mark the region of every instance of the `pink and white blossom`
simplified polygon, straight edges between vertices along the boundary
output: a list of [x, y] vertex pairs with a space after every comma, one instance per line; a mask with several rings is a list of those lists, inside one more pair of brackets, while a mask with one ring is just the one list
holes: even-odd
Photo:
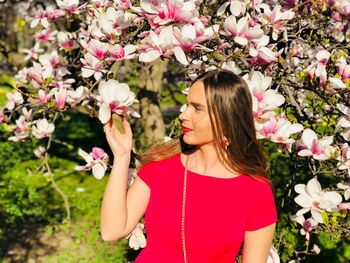
[[118, 36], [122, 34], [123, 30], [124, 30], [131, 26], [131, 22], [128, 19], [127, 15], [121, 10], [117, 10], [113, 7], [109, 7], [106, 11], [106, 12], [100, 14], [98, 18], [98, 23], [103, 32], [109, 36], [112, 35]]
[[109, 50], [110, 58], [111, 59], [114, 61], [116, 61], [126, 59], [131, 59], [136, 57], [136, 54], [134, 53], [137, 49], [137, 46], [133, 45], [127, 45], [124, 47], [118, 44], [110, 46]]
[[103, 65], [100, 61], [99, 59], [89, 53], [88, 53], [84, 55], [84, 58], [81, 58], [81, 61], [83, 65], [82, 70], [82, 76], [83, 78], [87, 78], [91, 76], [94, 76], [95, 80], [97, 81], [101, 79], [102, 75], [107, 72]]
[[100, 61], [104, 60], [107, 56], [109, 52], [109, 47], [110, 47], [108, 43], [105, 43], [95, 39], [92, 39], [89, 43], [85, 43], [84, 41], [81, 42], [82, 46], [88, 51], [88, 53], [95, 57]]
[[79, 0], [56, 0], [56, 2], [59, 8], [66, 11], [69, 14], [73, 14], [73, 13], [77, 14], [78, 12], [78, 10]]
[[92, 151], [88, 154], [88, 153], [81, 149], [78, 150], [79, 155], [83, 157], [86, 162], [87, 163], [83, 166], [76, 166], [76, 170], [79, 171], [88, 171], [92, 169], [92, 172], [95, 178], [99, 180], [102, 179], [107, 169], [107, 167], [109, 156], [104, 151], [104, 150], [98, 147], [93, 147]]
[[301, 235], [305, 235], [305, 239], [308, 240], [310, 240], [310, 234], [313, 230], [317, 228], [318, 224], [318, 222], [312, 218], [309, 218], [305, 220], [305, 217], [302, 215], [293, 215], [292, 214], [291, 219], [294, 220], [300, 224], [301, 224], [302, 228], [301, 230], [300, 228], [300, 233]]
[[[350, 183], [348, 182], [344, 183], [338, 183], [337, 186], [339, 188], [343, 190], [344, 190], [344, 199], [347, 201], [350, 197]], [[350, 162], [350, 159], [349, 160]]]
[[27, 107], [23, 107], [22, 110], [23, 116], [24, 116], [26, 121], [30, 121], [32, 114], [33, 110], [31, 109], [28, 111]]
[[54, 95], [56, 102], [57, 108], [60, 110], [64, 109], [65, 107], [67, 96], [67, 90], [64, 88], [60, 88], [59, 90], [54, 93]]
[[346, 143], [342, 145], [341, 149], [341, 153], [339, 157], [338, 156], [339, 163], [338, 161], [337, 168], [340, 170], [348, 170], [348, 174], [350, 177], [350, 149], [347, 143]]
[[35, 34], [35, 39], [40, 43], [44, 43], [53, 42], [55, 40], [54, 36], [56, 35], [56, 31], [44, 30], [42, 30]]
[[10, 125], [10, 129], [12, 129], [15, 133], [15, 135], [8, 138], [9, 141], [19, 142], [23, 141], [29, 136], [29, 132], [31, 124], [31, 122], [27, 122], [24, 116], [22, 115], [15, 121], [16, 125]]
[[19, 92], [17, 91], [13, 93], [9, 92], [7, 92], [6, 95], [8, 100], [5, 106], [8, 110], [12, 110], [14, 109], [16, 105], [21, 105], [24, 101], [22, 94]]
[[302, 215], [310, 211], [313, 219], [319, 223], [324, 223], [321, 213], [325, 211], [332, 212], [338, 211], [338, 205], [342, 202], [342, 198], [340, 194], [334, 191], [326, 191], [322, 190], [321, 186], [316, 177], [308, 181], [307, 185], [303, 184], [299, 184], [295, 185], [294, 189], [299, 195], [294, 199], [296, 203], [302, 207], [296, 214], [298, 216]]
[[62, 32], [62, 31], [57, 33], [57, 39], [61, 49], [63, 49], [67, 51], [78, 48], [79, 46], [75, 40], [74, 41], [72, 33], [66, 32]]
[[345, 129], [341, 132], [341, 134], [346, 141], [350, 141], [350, 108], [342, 104], [337, 104], [337, 108], [338, 108], [340, 112], [344, 114], [339, 119], [335, 129], [335, 132], [338, 132], [341, 128]]
[[283, 117], [277, 119], [274, 116], [263, 124], [257, 123], [257, 135], [260, 140], [264, 138], [272, 141], [279, 144], [281, 151], [287, 150], [285, 151], [291, 152], [291, 147], [295, 140], [289, 137], [293, 134], [301, 132], [303, 130], [303, 126], [297, 123], [293, 124], [288, 121], [287, 118]]
[[36, 125], [33, 125], [32, 129], [32, 133], [35, 137], [39, 139], [50, 136], [53, 132], [55, 128], [54, 124], [47, 121], [48, 120], [44, 118], [42, 119], [37, 120]]
[[41, 48], [39, 43], [38, 42], [30, 49], [24, 49], [21, 51], [25, 54], [26, 54], [25, 58], [24, 58], [26, 61], [32, 59], [38, 59], [39, 54], [43, 53], [44, 51], [45, 50]]
[[44, 90], [40, 89], [38, 92], [38, 95], [39, 101], [41, 104], [45, 104], [51, 101], [52, 99], [52, 94], [50, 93], [46, 94]]
[[46, 151], [46, 149], [42, 146], [40, 146], [34, 150], [34, 155], [38, 158], [39, 158], [43, 157]]
[[112, 113], [116, 113], [120, 115], [130, 114], [135, 117], [141, 117], [136, 111], [131, 108], [131, 105], [136, 101], [134, 93], [130, 90], [128, 85], [124, 83], [120, 83], [116, 80], [111, 79], [106, 82], [102, 80], [99, 86], [99, 92], [101, 104], [99, 111], [99, 118], [102, 123], [106, 123], [110, 120]]
[[334, 155], [335, 149], [335, 148], [331, 146], [331, 145], [333, 141], [333, 136], [326, 136], [320, 139], [318, 139], [318, 137], [316, 133], [312, 130], [308, 128], [303, 131], [303, 133], [301, 138], [297, 143], [296, 148], [298, 152], [298, 155], [304, 157], [308, 156], [312, 156], [314, 159], [322, 161], [326, 160], [330, 158]]

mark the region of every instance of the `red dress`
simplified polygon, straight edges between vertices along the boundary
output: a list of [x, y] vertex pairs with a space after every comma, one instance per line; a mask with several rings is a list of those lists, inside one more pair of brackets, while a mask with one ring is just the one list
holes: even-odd
[[[235, 258], [239, 251], [244, 237], [245, 230], [253, 231], [277, 222], [277, 213], [272, 190], [269, 185], [244, 174], [233, 178], [220, 178], [203, 175], [188, 170], [187, 181], [185, 228], [187, 259], [187, 263], [233, 263]], [[147, 164], [139, 170], [138, 175], [151, 189], [151, 194], [148, 206], [145, 213], [145, 226], [147, 234], [147, 245], [136, 258], [135, 263], [184, 263], [181, 236], [181, 218], [183, 187], [184, 167], [182, 163], [180, 154], [168, 159]]]

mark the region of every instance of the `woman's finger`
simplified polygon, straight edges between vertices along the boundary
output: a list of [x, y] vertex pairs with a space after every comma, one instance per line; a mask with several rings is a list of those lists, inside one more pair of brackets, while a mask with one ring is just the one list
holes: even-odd
[[128, 135], [132, 134], [132, 132], [130, 124], [126, 119], [125, 116], [122, 121], [123, 129], [124, 127], [125, 134], [129, 134]]

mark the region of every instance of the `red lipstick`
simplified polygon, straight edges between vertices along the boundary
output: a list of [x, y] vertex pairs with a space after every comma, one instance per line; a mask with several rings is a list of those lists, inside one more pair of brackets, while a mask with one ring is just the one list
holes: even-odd
[[184, 127], [183, 126], [182, 131], [184, 134], [192, 131], [192, 130], [186, 127]]

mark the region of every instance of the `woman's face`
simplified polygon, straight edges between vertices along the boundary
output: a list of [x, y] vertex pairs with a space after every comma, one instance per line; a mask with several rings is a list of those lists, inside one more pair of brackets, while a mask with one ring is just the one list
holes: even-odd
[[213, 136], [211, 124], [206, 101], [204, 86], [203, 82], [199, 80], [194, 83], [189, 90], [187, 97], [187, 106], [185, 110], [179, 115], [179, 118], [182, 123], [182, 130], [184, 134], [183, 138], [184, 142], [190, 145], [202, 145], [212, 143], [213, 139]]

